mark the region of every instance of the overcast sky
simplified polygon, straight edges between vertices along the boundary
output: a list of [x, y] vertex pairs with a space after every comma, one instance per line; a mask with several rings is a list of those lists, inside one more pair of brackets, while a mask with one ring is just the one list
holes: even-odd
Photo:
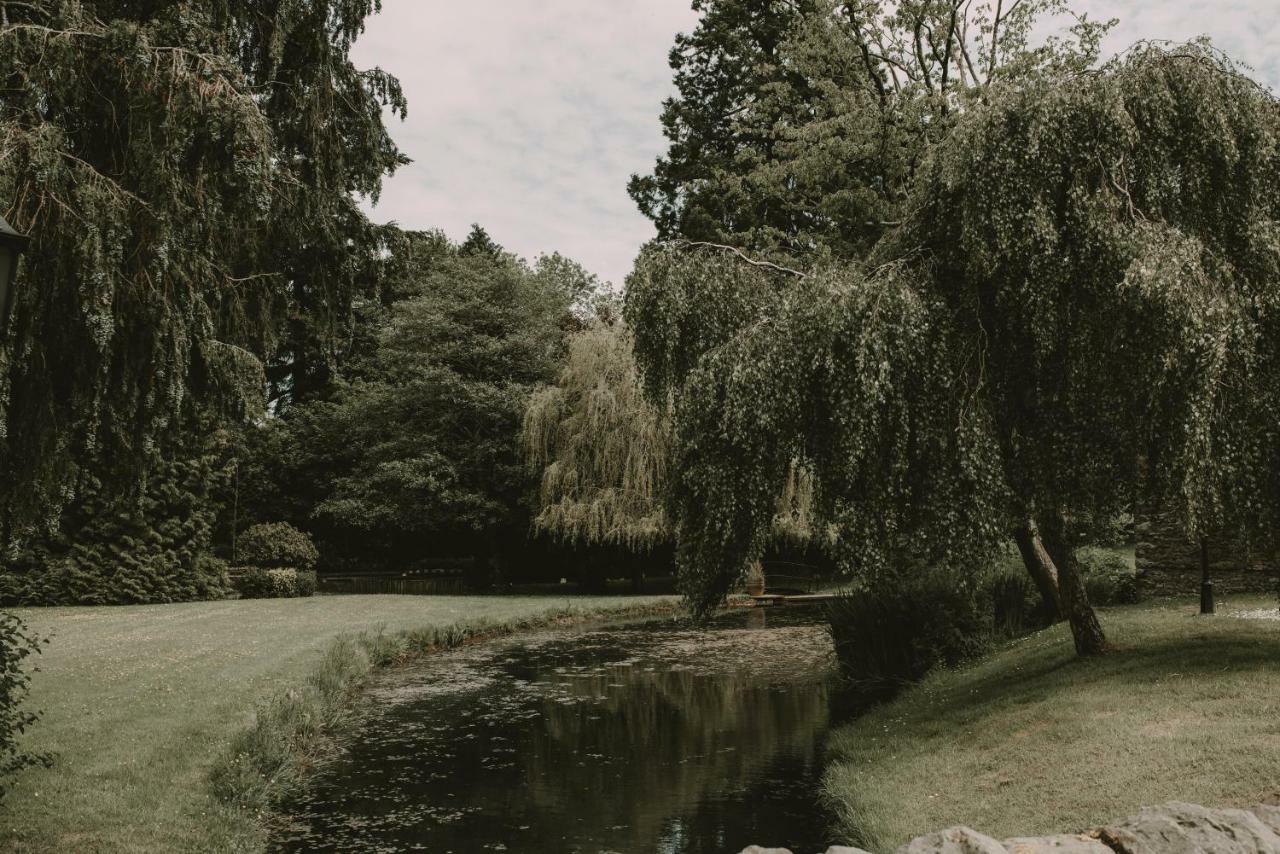
[[[542, 252], [561, 251], [604, 278], [621, 284], [641, 244], [654, 235], [650, 223], [637, 212], [624, 187], [630, 173], [646, 171], [665, 147], [658, 120], [660, 103], [672, 90], [666, 56], [676, 32], [689, 29], [697, 22], [686, 0], [384, 0], [384, 12], [373, 18], [354, 52], [358, 66], [380, 66], [400, 78], [410, 104], [407, 121], [391, 120], [391, 133], [413, 162], [386, 182], [381, 202], [370, 212], [377, 221], [395, 220], [407, 228], [441, 228], [457, 240], [477, 221], [508, 249], [531, 259]], [[1119, 50], [1141, 38], [1188, 39], [1205, 33], [1236, 59], [1252, 65], [1258, 78], [1280, 91], [1280, 0], [1077, 0], [1074, 7], [1095, 17], [1120, 17], [1107, 49]]]

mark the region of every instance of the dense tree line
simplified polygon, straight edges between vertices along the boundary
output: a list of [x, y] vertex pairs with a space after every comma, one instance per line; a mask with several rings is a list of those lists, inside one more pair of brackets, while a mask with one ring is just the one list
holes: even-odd
[[344, 374], [330, 385], [323, 398], [288, 406], [281, 415], [249, 431], [249, 450], [240, 473], [243, 506], [249, 516], [284, 519], [316, 533], [327, 568], [411, 568], [427, 559], [473, 558], [484, 576], [526, 539], [534, 506], [535, 475], [530, 471], [520, 448], [520, 427], [526, 402], [535, 389], [554, 380], [564, 357], [566, 335], [588, 322], [600, 283], [577, 264], [554, 253], [529, 264], [502, 250], [478, 227], [459, 245], [437, 233], [405, 234], [392, 255], [383, 299], [356, 307], [361, 317]]

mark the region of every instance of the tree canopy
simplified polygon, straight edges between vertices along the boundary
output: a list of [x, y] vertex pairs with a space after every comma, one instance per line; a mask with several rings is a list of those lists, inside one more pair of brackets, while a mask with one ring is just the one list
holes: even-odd
[[147, 471], [205, 422], [262, 410], [264, 362], [273, 355], [296, 389], [348, 316], [354, 294], [370, 285], [366, 274], [379, 252], [380, 235], [358, 209], [353, 193], [377, 194], [381, 178], [404, 161], [383, 128], [382, 107], [404, 112], [404, 102], [394, 77], [354, 67], [348, 51], [377, 3], [371, 0], [180, 3], [37, 0], [4, 4], [7, 25], [0, 29], [0, 71], [7, 82], [0, 104], [0, 188], [9, 221], [33, 238], [20, 275], [15, 311], [0, 357], [0, 541], [53, 521], [88, 472], [122, 492], [141, 487]]
[[865, 573], [890, 571], [909, 554], [959, 566], [983, 559], [1025, 510], [1035, 517], [1063, 577], [1064, 602], [1081, 652], [1097, 652], [1105, 642], [1084, 596], [1069, 545], [1072, 529], [1103, 512], [1131, 504], [1140, 487], [1178, 499], [1192, 531], [1213, 518], [1257, 531], [1280, 520], [1275, 483], [1263, 483], [1280, 459], [1273, 416], [1278, 379], [1274, 311], [1280, 244], [1276, 233], [1279, 111], [1273, 98], [1211, 51], [1193, 45], [1169, 50], [1144, 47], [1094, 73], [1009, 82], [959, 118], [947, 144], [932, 148], [899, 225], [866, 258], [791, 272], [753, 264], [717, 249], [655, 247], [643, 254], [629, 283], [627, 315], [636, 330], [637, 356], [653, 394], [676, 394], [672, 503], [680, 534], [679, 559], [693, 605], [710, 608], [758, 555], [784, 468], [795, 457], [818, 469], [817, 513], [837, 526], [845, 567]]
[[533, 389], [553, 381], [563, 358], [565, 333], [580, 322], [574, 310], [587, 303], [599, 282], [577, 264], [559, 255], [544, 256], [529, 265], [497, 247], [478, 229], [459, 246], [436, 234], [406, 234], [398, 246], [384, 290], [397, 296], [388, 303], [359, 308], [369, 325], [331, 397], [298, 404], [256, 433], [246, 478], [257, 494], [248, 498], [259, 517], [274, 512], [319, 535], [325, 555], [359, 554], [364, 564], [429, 557], [487, 556], [500, 539], [522, 538], [527, 530], [534, 483], [520, 449], [520, 428], [526, 402]]
[[649, 176], [633, 176], [629, 189], [643, 213], [655, 222], [660, 240], [689, 239], [780, 252], [812, 264], [824, 253], [844, 257], [864, 254], [902, 214], [913, 180], [930, 147], [944, 141], [956, 117], [982, 98], [990, 84], [1058, 77], [1077, 73], [1097, 63], [1101, 38], [1115, 22], [1098, 22], [1072, 12], [1066, 0], [1022, 0], [1016, 3], [925, 0], [838, 2], [834, 0], [703, 0], [694, 5], [703, 14], [694, 32], [678, 37], [670, 57], [677, 94], [663, 105], [662, 124], [671, 145]]
[[629, 330], [622, 323], [600, 323], [571, 337], [565, 365], [557, 382], [533, 393], [524, 415], [523, 432], [526, 456], [541, 477], [540, 508], [533, 524], [570, 542], [617, 543], [642, 550], [670, 538], [670, 528], [662, 505], [670, 440], [670, 423], [664, 408], [649, 404], [640, 389]]

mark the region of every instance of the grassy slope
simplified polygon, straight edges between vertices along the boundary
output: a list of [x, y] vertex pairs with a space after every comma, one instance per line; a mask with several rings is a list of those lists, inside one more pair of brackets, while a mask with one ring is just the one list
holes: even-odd
[[1280, 793], [1280, 622], [1236, 619], [1228, 613], [1245, 608], [1275, 607], [1275, 599], [1240, 598], [1223, 607], [1217, 617], [1199, 618], [1193, 604], [1165, 602], [1103, 611], [1102, 620], [1116, 651], [1096, 661], [1075, 658], [1068, 629], [1061, 625], [1010, 644], [989, 658], [961, 670], [935, 674], [887, 705], [841, 729], [833, 738], [834, 760], [827, 774], [826, 791], [853, 840], [875, 850], [890, 850], [913, 836], [956, 824], [967, 824], [1000, 838], [1080, 829], [1124, 816], [1139, 807], [1175, 799], [1218, 806], [1255, 804]]
[[549, 597], [462, 597], [348, 596], [133, 607], [36, 609], [20, 612], [34, 630], [54, 638], [39, 660], [30, 704], [47, 712], [26, 741], [31, 749], [58, 753], [55, 769], [24, 772], [0, 810], [0, 850], [23, 852], [228, 851], [246, 844], [244, 816], [213, 801], [205, 776], [232, 736], [250, 723], [257, 700], [304, 678], [335, 635], [383, 626], [392, 631], [487, 618], [499, 621], [534, 616], [569, 604], [587, 608], [642, 603], [635, 597], [608, 597], [567, 600]]

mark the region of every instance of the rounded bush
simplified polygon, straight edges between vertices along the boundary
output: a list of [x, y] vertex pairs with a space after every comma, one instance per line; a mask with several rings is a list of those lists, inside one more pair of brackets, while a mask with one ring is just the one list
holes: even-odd
[[263, 567], [254, 566], [241, 568], [236, 584], [242, 599], [285, 598], [310, 597], [314, 595], [317, 584], [316, 572], [308, 570], [299, 570], [288, 567]]
[[243, 567], [238, 570], [239, 574], [235, 579], [235, 587], [239, 592], [242, 599], [274, 598], [273, 583], [265, 568], [259, 567]]
[[237, 544], [237, 560], [244, 565], [267, 568], [290, 568], [305, 571], [313, 569], [319, 558], [319, 554], [309, 535], [286, 523], [265, 523], [251, 526], [241, 535]]
[[315, 571], [311, 570], [297, 570], [296, 575], [295, 588], [297, 597], [310, 597], [314, 595], [317, 587], [317, 575]]
[[1087, 594], [1092, 604], [1102, 606], [1136, 603], [1139, 599], [1136, 572], [1124, 556], [1112, 550], [1087, 546], [1076, 551], [1077, 563], [1085, 584]]

